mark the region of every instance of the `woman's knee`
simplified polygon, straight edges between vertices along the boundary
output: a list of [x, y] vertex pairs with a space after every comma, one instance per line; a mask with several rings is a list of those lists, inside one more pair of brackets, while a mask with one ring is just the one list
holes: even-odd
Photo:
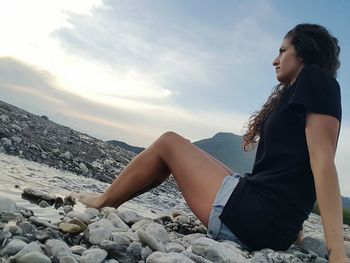
[[168, 131], [164, 133], [155, 141], [154, 146], [162, 153], [167, 153], [171, 152], [174, 148], [174, 147], [178, 146], [180, 142], [184, 141], [188, 141], [187, 140], [178, 134], [172, 131]]

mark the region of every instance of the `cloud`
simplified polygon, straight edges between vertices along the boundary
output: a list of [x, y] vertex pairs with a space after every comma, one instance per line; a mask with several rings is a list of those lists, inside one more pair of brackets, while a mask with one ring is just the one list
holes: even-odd
[[52, 74], [41, 69], [12, 58], [0, 58], [0, 87], [2, 99], [17, 106], [39, 115], [47, 115], [54, 121], [105, 140], [110, 139], [117, 139], [141, 146], [146, 146], [164, 132], [168, 130], [173, 130], [182, 134], [192, 140], [197, 140], [211, 136], [220, 131], [233, 131], [240, 135], [242, 124], [248, 116], [220, 113], [203, 112], [198, 115], [179, 107], [167, 106], [145, 105], [143, 110], [139, 111], [139, 104], [133, 109], [124, 109], [125, 101], [107, 105], [90, 100], [67, 91], [61, 87]]
[[[70, 26], [61, 28], [52, 33], [53, 37], [59, 41], [62, 48], [68, 52], [87, 61], [91, 61], [107, 66], [114, 75], [122, 77], [131, 74], [135, 74], [133, 78], [146, 80], [148, 85], [133, 85], [139, 87], [138, 92], [131, 93], [133, 88], [128, 87], [129, 96], [137, 98], [136, 93], [142, 94], [142, 90], [147, 89], [152, 96], [148, 96], [142, 99], [154, 103], [155, 94], [162, 94], [155, 103], [164, 104], [180, 105], [194, 111], [202, 109], [203, 105], [215, 111], [224, 110], [231, 112], [248, 108], [247, 103], [251, 103], [247, 94], [257, 89], [261, 90], [261, 83], [266, 83], [265, 92], [259, 101], [265, 100], [273, 85], [273, 71], [266, 68], [266, 62], [269, 66], [278, 48], [281, 39], [276, 39], [268, 27], [263, 27], [261, 23], [265, 23], [273, 17], [278, 18], [269, 0], [263, 4], [255, 3], [236, 3], [232, 19], [223, 25], [211, 26], [212, 22], [197, 16], [203, 11], [206, 15], [220, 17], [214, 11], [205, 8], [211, 7], [206, 3], [197, 7], [196, 13], [187, 14], [185, 8], [173, 3], [122, 1], [104, 1], [103, 7], [94, 9], [90, 15], [70, 13], [68, 20]], [[121, 88], [120, 80], [116, 79], [115, 89]], [[108, 95], [119, 97], [121, 93], [112, 95], [109, 91]]]

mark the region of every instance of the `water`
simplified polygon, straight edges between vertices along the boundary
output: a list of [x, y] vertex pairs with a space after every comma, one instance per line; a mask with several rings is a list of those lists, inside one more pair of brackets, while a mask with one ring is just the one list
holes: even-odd
[[[59, 220], [62, 216], [59, 215], [57, 210], [52, 207], [42, 208], [35, 204], [21, 198], [22, 193], [24, 188], [29, 187], [34, 187], [48, 192], [62, 198], [74, 191], [102, 192], [110, 185], [94, 179], [81, 176], [68, 172], [52, 168], [46, 165], [22, 159], [21, 158], [0, 153], [0, 196], [5, 196], [15, 201], [18, 206], [22, 206], [34, 211], [35, 215], [41, 218], [51, 220]], [[123, 204], [119, 209], [127, 209], [132, 210], [141, 215], [152, 218], [171, 213], [174, 210], [189, 210], [185, 203], [183, 198], [179, 197], [178, 194], [171, 194], [175, 191], [164, 191], [161, 187], [150, 192], [146, 193]], [[77, 204], [73, 208], [78, 211], [83, 211], [85, 207], [81, 204]]]

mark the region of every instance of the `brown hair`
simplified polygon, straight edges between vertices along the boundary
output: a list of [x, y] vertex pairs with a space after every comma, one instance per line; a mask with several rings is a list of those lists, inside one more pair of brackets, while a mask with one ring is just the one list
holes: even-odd
[[[305, 65], [310, 64], [317, 64], [329, 74], [334, 77], [336, 77], [337, 71], [340, 66], [339, 56], [340, 48], [338, 45], [338, 40], [329, 33], [327, 29], [322, 26], [315, 24], [298, 24], [286, 34], [285, 38], [288, 38], [295, 49], [298, 57], [302, 58]], [[279, 103], [285, 92], [289, 87], [289, 85], [281, 83], [274, 87], [272, 93], [262, 107], [260, 111], [255, 111], [243, 129], [246, 127], [246, 131], [243, 136], [242, 149], [246, 151], [253, 149], [258, 143], [264, 123], [274, 107], [278, 106]]]

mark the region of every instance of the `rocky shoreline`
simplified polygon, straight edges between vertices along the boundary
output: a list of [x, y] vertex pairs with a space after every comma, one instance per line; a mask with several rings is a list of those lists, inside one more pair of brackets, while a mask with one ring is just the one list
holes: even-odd
[[134, 153], [125, 150], [117, 146], [113, 146], [88, 135], [50, 121], [46, 115], [39, 116], [32, 114], [2, 101], [0, 101], [0, 151], [10, 155], [14, 155], [32, 161], [45, 164], [55, 168], [65, 170], [88, 177], [97, 179], [101, 181], [111, 183], [127, 164], [135, 157]]
[[[44, 115], [40, 116], [30, 113], [0, 100], [0, 152], [28, 160], [47, 165], [54, 168], [67, 171], [90, 178], [93, 178], [106, 183], [111, 183], [137, 154], [123, 149], [121, 147], [112, 145], [88, 135], [50, 121], [48, 117]], [[170, 192], [180, 198], [182, 197], [175, 182], [172, 177], [159, 187], [160, 191]]]
[[[306, 237], [300, 246], [293, 245], [286, 251], [275, 251], [268, 249], [250, 252], [245, 250], [238, 244], [228, 241], [215, 241], [206, 237], [206, 229], [194, 215], [186, 209], [179, 211], [170, 209], [182, 198], [174, 181], [168, 180], [154, 191], [155, 196], [160, 194], [162, 199], [150, 203], [161, 206], [165, 198], [171, 198], [173, 202], [168, 202], [170, 213], [154, 218], [149, 218], [132, 211], [123, 211], [112, 208], [105, 208], [100, 211], [90, 208], [80, 211], [75, 210], [73, 199], [56, 197], [40, 189], [28, 188], [23, 189], [22, 197], [36, 203], [41, 210], [47, 207], [55, 208], [59, 212], [60, 218], [52, 220], [36, 216], [33, 211], [17, 206], [13, 200], [0, 196], [0, 263], [14, 262], [39, 263], [43, 262], [66, 263], [106, 263], [129, 262], [141, 263], [186, 262], [206, 263], [215, 262], [231, 263], [240, 262], [258, 263], [285, 262], [297, 263], [306, 262], [327, 262], [321, 218], [313, 213], [304, 223], [304, 233]], [[135, 154], [92, 137], [52, 122], [45, 116], [37, 116], [0, 101], [0, 152], [68, 171], [104, 182], [111, 183], [135, 156]], [[344, 224], [345, 242], [348, 255], [350, 256], [350, 227]]]
[[[327, 262], [320, 216], [312, 214], [304, 224], [305, 238], [300, 246], [293, 245], [286, 251], [275, 251], [268, 249], [250, 252], [245, 250], [238, 244], [228, 241], [216, 241], [206, 237], [206, 229], [196, 217], [192, 214], [181, 211], [175, 211], [171, 214], [151, 219], [140, 215], [132, 211], [122, 211], [108, 206], [100, 211], [92, 208], [86, 208], [82, 213], [74, 210], [75, 200], [68, 197], [63, 200], [59, 200], [55, 197], [38, 189], [24, 189], [22, 193], [30, 197], [43, 207], [60, 203], [57, 207], [61, 216], [60, 220], [53, 222], [36, 217], [32, 211], [18, 206], [11, 199], [0, 197], [0, 262], [37, 263], [72, 263], [76, 262], [85, 263], [149, 263], [182, 262], [209, 263], [213, 262], [232, 263], [254, 263], [289, 262], [293, 263], [310, 262], [322, 263]], [[350, 253], [350, 227], [344, 224], [347, 252]]]

